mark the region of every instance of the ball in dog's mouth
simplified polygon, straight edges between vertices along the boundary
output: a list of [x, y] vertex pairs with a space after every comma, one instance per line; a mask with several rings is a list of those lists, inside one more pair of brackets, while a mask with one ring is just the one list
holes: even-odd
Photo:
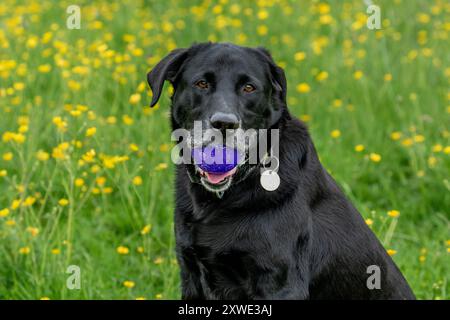
[[239, 154], [237, 150], [229, 147], [218, 145], [208, 146], [200, 148], [194, 148], [192, 151], [192, 155], [196, 170], [200, 174], [202, 184], [207, 190], [215, 192], [225, 191], [231, 185], [232, 177], [237, 171], [237, 167], [239, 163]]

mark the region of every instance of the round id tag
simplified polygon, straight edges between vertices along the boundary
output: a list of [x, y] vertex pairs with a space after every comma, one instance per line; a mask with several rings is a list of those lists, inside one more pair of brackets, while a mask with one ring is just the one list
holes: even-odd
[[276, 159], [277, 163], [277, 164], [275, 169], [267, 169], [262, 172], [261, 173], [260, 179], [260, 183], [263, 188], [268, 191], [273, 191], [277, 189], [279, 187], [280, 183], [280, 178], [277, 172], [277, 170], [279, 166], [279, 162], [278, 158], [274, 157], [272, 157], [272, 159]]
[[260, 179], [260, 183], [263, 188], [268, 191], [273, 191], [277, 189], [279, 187], [280, 183], [280, 178], [278, 174], [273, 170], [267, 170], [263, 172], [262, 171]]

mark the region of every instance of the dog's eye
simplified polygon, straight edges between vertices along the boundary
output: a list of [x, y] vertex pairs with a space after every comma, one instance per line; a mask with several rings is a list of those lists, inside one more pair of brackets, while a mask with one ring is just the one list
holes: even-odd
[[245, 91], [243, 92], [250, 93], [256, 90], [256, 88], [251, 84], [246, 84], [245, 86], [244, 84], [243, 91]]
[[208, 89], [208, 87], [209, 87], [207, 82], [203, 80], [200, 80], [196, 82], [195, 85], [197, 87], [201, 89]]

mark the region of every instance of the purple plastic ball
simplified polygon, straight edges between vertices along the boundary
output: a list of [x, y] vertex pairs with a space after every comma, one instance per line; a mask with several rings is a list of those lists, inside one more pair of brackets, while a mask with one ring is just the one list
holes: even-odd
[[192, 151], [192, 156], [196, 165], [201, 169], [206, 172], [213, 173], [225, 173], [231, 170], [237, 166], [239, 162], [239, 155], [238, 150], [219, 145], [213, 146], [208, 146], [201, 148], [194, 148]]

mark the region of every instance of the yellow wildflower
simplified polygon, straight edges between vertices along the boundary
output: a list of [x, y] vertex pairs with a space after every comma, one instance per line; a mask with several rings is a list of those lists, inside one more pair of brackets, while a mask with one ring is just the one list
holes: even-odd
[[324, 71], [322, 71], [318, 73], [316, 77], [316, 80], [319, 81], [323, 81], [327, 79], [328, 77], [328, 72]]
[[265, 10], [260, 10], [257, 15], [259, 17], [257, 18], [261, 20], [265, 20], [269, 17], [269, 13]]
[[341, 99], [337, 99], [333, 100], [333, 107], [335, 108], [339, 108], [341, 107], [343, 103]]
[[95, 180], [97, 185], [102, 186], [106, 183], [106, 178], [102, 176], [100, 176], [95, 179], [97, 180]]
[[297, 61], [301, 61], [305, 59], [306, 57], [306, 53], [301, 51], [296, 53], [295, 52], [294, 59]]
[[6, 131], [2, 136], [2, 140], [5, 142], [13, 141], [20, 144], [24, 143], [24, 142], [26, 138], [24, 137], [26, 136], [21, 133], [17, 133]]
[[388, 249], [387, 252], [389, 256], [392, 256], [396, 254], [397, 252], [397, 251], [392, 249]]
[[106, 118], [106, 122], [109, 124], [113, 125], [116, 124], [117, 120], [117, 118], [113, 116], [110, 116]]
[[130, 288], [130, 289], [134, 287], [135, 287], [135, 282], [127, 280], [128, 281], [124, 281], [123, 284], [123, 286], [127, 287], [125, 288]]
[[338, 129], [331, 131], [331, 133], [330, 134], [332, 138], [337, 138], [341, 136], [341, 134], [340, 130], [336, 130]]
[[356, 152], [360, 152], [364, 151], [365, 147], [363, 146], [365, 145], [360, 144], [356, 145], [354, 149], [355, 149]]
[[402, 143], [403, 146], [408, 147], [414, 144], [414, 140], [410, 138], [405, 138], [407, 139], [403, 139], [401, 143]]
[[47, 64], [43, 64], [43, 65], [38, 66], [38, 71], [41, 73], [47, 73], [51, 71], [51, 65]]
[[95, 135], [96, 131], [97, 131], [96, 127], [91, 127], [87, 129], [86, 132], [86, 137], [90, 137], [94, 135]]
[[132, 143], [129, 145], [129, 149], [134, 152], [140, 151], [139, 150], [139, 149], [138, 145], [137, 145], [133, 143]]
[[430, 156], [428, 159], [428, 166], [431, 168], [435, 167], [437, 162], [437, 158], [433, 156]]
[[395, 218], [399, 217], [400, 213], [398, 210], [389, 210], [387, 214], [388, 214], [388, 216]]
[[22, 203], [22, 201], [20, 199], [16, 199], [12, 201], [11, 208], [13, 210], [17, 210], [15, 209], [19, 208]]
[[42, 150], [38, 150], [38, 152], [36, 154], [37, 159], [41, 161], [47, 161], [49, 158], [50, 157], [49, 153], [46, 152]]
[[161, 152], [165, 152], [169, 151], [170, 147], [170, 145], [168, 144], [161, 144], [159, 148], [159, 149]]
[[67, 131], [67, 122], [60, 117], [58, 116], [52, 119], [53, 124], [57, 127], [60, 132], [64, 132]]
[[68, 200], [64, 198], [63, 198], [59, 200], [58, 203], [60, 206], [64, 206], [63, 207], [68, 205], [69, 204], [69, 200]]
[[441, 152], [443, 150], [443, 146], [441, 144], [437, 144], [432, 147], [432, 151], [436, 153]]
[[268, 27], [264, 25], [259, 25], [257, 28], [257, 33], [262, 36], [267, 35], [268, 31]]
[[125, 255], [129, 254], [129, 248], [125, 246], [118, 246], [116, 250], [118, 254]]
[[141, 95], [138, 93], [134, 94], [132, 94], [129, 99], [129, 103], [133, 105], [137, 104], [139, 103], [141, 99]]
[[5, 222], [6, 225], [11, 227], [16, 225], [16, 222], [14, 220], [10, 219]]
[[297, 85], [296, 90], [301, 93], [306, 93], [310, 92], [310, 86], [306, 83], [301, 83]]
[[125, 114], [122, 118], [124, 124], [128, 125], [132, 125], [134, 121], [130, 116], [126, 115]]
[[142, 185], [143, 181], [141, 177], [140, 176], [136, 176], [132, 179], [132, 183], [137, 186]]
[[147, 234], [151, 231], [151, 227], [153, 227], [149, 224], [147, 225], [146, 225], [142, 228], [141, 233], [143, 235]]
[[32, 196], [29, 196], [24, 200], [22, 205], [26, 207], [32, 206], [35, 203], [36, 199], [36, 198]]
[[161, 163], [157, 165], [155, 169], [155, 170], [160, 171], [168, 168], [168, 167], [167, 163]]
[[27, 228], [26, 231], [30, 233], [33, 237], [37, 236], [39, 233], [39, 229], [35, 227], [31, 227], [31, 226]]
[[357, 71], [355, 71], [353, 75], [354, 79], [358, 80], [362, 78], [363, 76], [363, 72], [359, 70]]
[[11, 161], [13, 158], [14, 157], [12, 152], [6, 152], [8, 153], [4, 153], [3, 156], [3, 160], [7, 161]]
[[3, 208], [5, 209], [0, 210], [0, 217], [5, 217], [9, 215], [10, 214], [10, 210], [7, 208]]
[[304, 122], [308, 122], [311, 121], [311, 116], [307, 114], [304, 114], [300, 115], [300, 119]]
[[399, 140], [401, 138], [402, 134], [401, 132], [395, 131], [396, 132], [392, 132], [391, 135], [391, 139], [395, 141], [395, 140]]
[[85, 182], [84, 183], [84, 179], [80, 178], [76, 178], [74, 182], [75, 186], [80, 187], [82, 187], [83, 186]]
[[26, 255], [30, 253], [31, 249], [27, 246], [26, 247], [22, 247], [19, 249], [19, 253], [23, 255]]
[[371, 161], [376, 162], [380, 162], [381, 160], [381, 155], [380, 155], [376, 153], [370, 153], [369, 157]]
[[104, 187], [106, 188], [102, 188], [102, 193], [105, 194], [109, 194], [113, 192], [113, 188], [111, 187]]

